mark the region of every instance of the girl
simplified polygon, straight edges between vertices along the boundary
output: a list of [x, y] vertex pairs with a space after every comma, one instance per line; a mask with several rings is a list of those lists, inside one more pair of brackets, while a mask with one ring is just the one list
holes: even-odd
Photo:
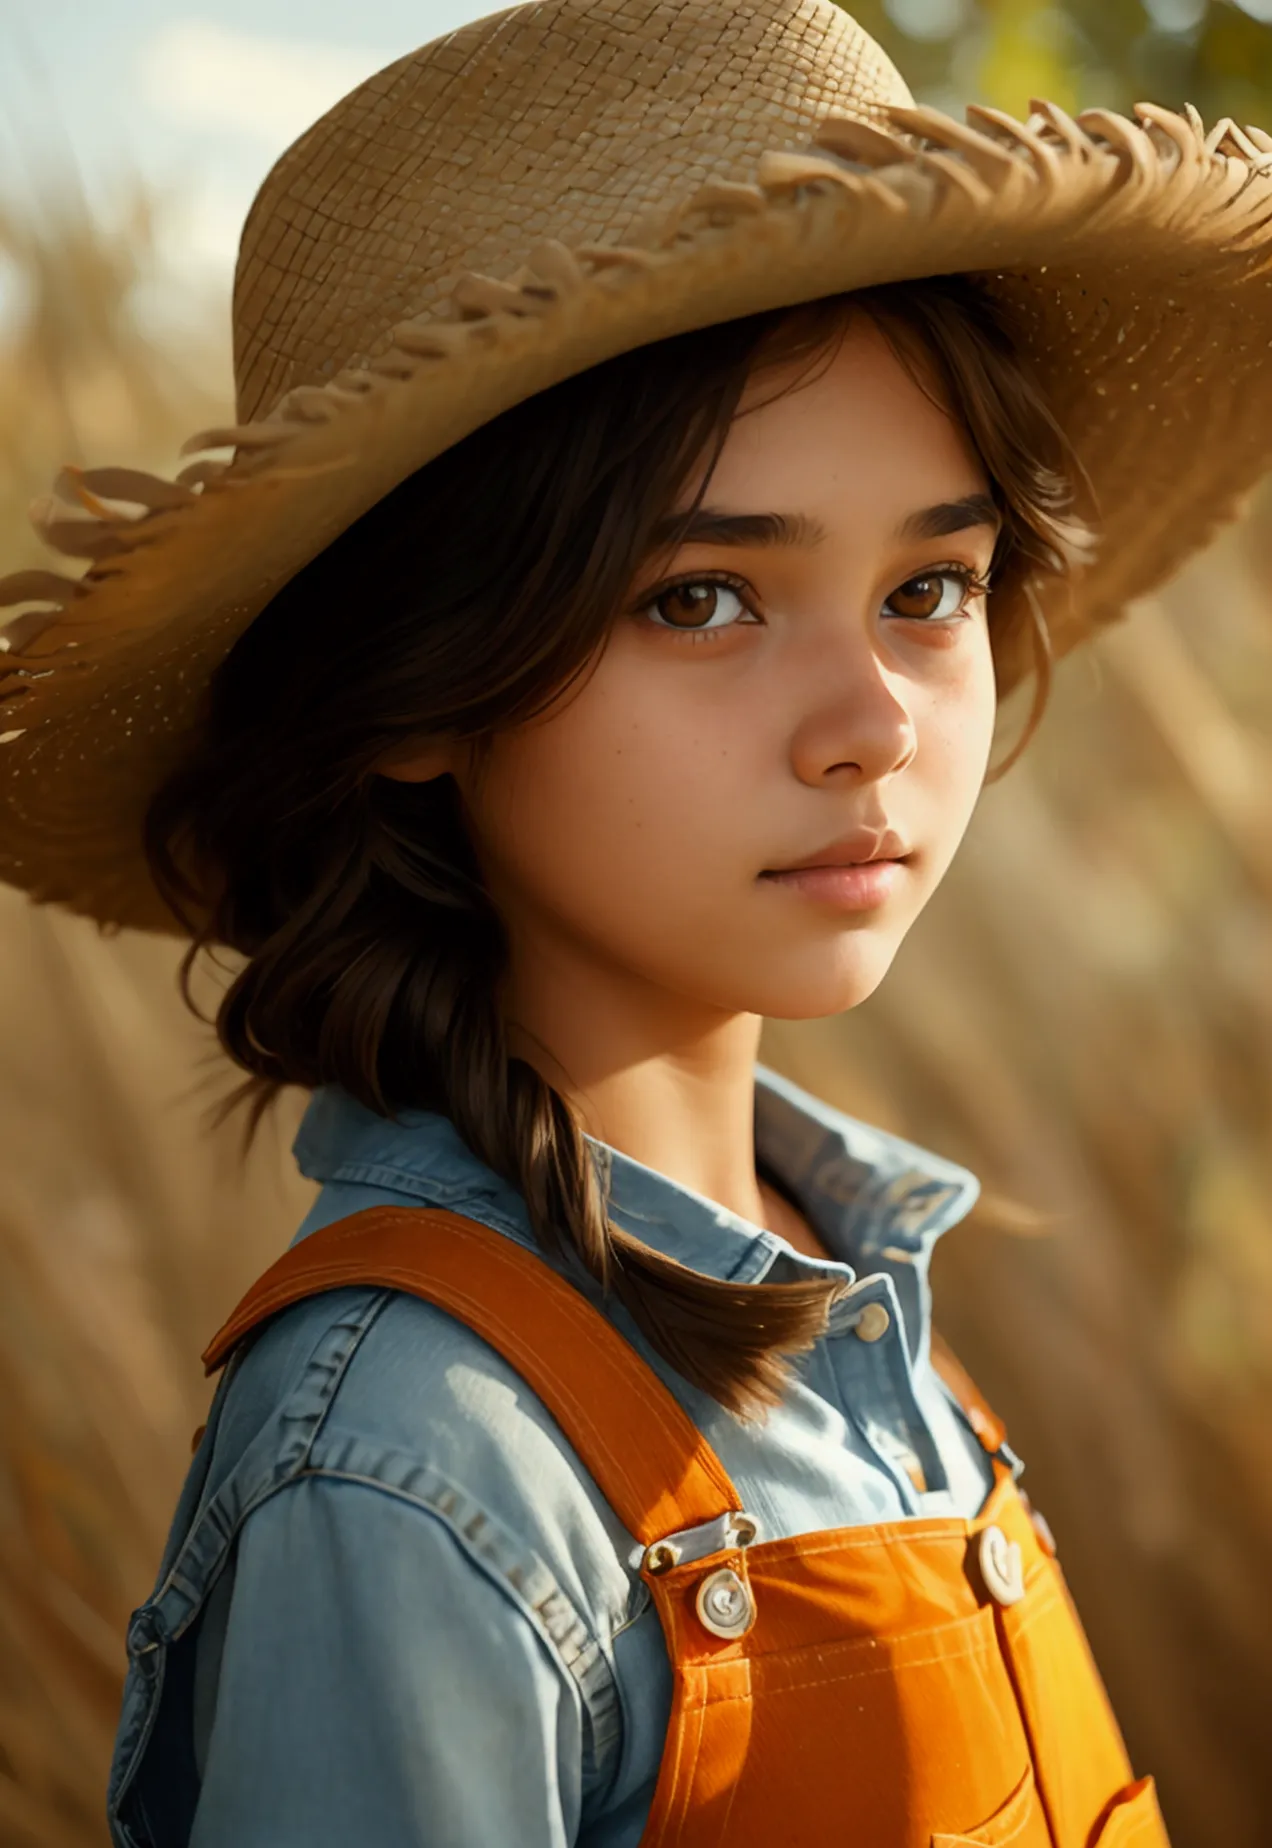
[[6, 705], [5, 875], [103, 919], [171, 929], [242, 956], [216, 1020], [256, 1120], [284, 1083], [314, 1089], [295, 1155], [322, 1190], [295, 1240], [207, 1349], [222, 1378], [151, 1598], [135, 1614], [109, 1810], [119, 1848], [832, 1842], [1082, 1848], [1166, 1842], [1150, 1778], [1135, 1778], [1005, 1430], [932, 1335], [927, 1274], [933, 1245], [976, 1198], [966, 1169], [839, 1114], [755, 1065], [760, 1018], [837, 1014], [870, 995], [950, 863], [986, 777], [998, 697], [1036, 669], [1035, 725], [1052, 658], [1183, 559], [1268, 461], [1272, 142], [1144, 107], [1139, 124], [1040, 106], [1026, 125], [981, 110], [972, 129], [912, 107], [895, 71], [849, 18], [817, 0], [658, 6], [544, 0], [453, 33], [366, 83], [283, 156], [248, 219], [235, 294], [240, 423], [191, 445], [235, 450], [168, 483], [114, 469], [65, 474], [42, 530], [94, 564], [78, 584], [34, 572], [12, 579]]

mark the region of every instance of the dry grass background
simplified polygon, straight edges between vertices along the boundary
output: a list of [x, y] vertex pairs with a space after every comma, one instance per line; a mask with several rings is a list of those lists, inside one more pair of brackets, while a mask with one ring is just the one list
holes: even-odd
[[[768, 1057], [830, 1100], [965, 1161], [985, 1178], [985, 1199], [938, 1257], [938, 1313], [948, 1334], [1009, 1420], [1036, 1500], [1050, 1518], [1139, 1765], [1156, 1769], [1177, 1848], [1256, 1848], [1272, 1839], [1272, 1544], [1272, 834], [1267, 815], [1272, 711], [1272, 519], [1253, 514], [1161, 598], [1063, 672], [1051, 715], [1022, 763], [985, 796], [960, 859], [878, 995], [845, 1019], [770, 1029]], [[298, 1097], [240, 1173], [233, 1129], [208, 1135], [203, 1112], [229, 1078], [174, 996], [175, 945], [119, 935], [0, 895], [0, 1848], [85, 1848], [103, 1842], [102, 1791], [116, 1712], [126, 1614], [147, 1592], [205, 1394], [196, 1354], [241, 1287], [287, 1240], [310, 1194], [286, 1154]], [[117, 460], [170, 468], [181, 436], [223, 407], [227, 363], [214, 338], [160, 351], [142, 339], [129, 306], [149, 248], [145, 209], [108, 234], [68, 192], [0, 235], [28, 303], [0, 346], [0, 554], [9, 565], [33, 556], [21, 511], [63, 460]]]

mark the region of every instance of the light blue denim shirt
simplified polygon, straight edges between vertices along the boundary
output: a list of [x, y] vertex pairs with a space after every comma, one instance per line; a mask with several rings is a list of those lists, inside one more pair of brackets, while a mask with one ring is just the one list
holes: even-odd
[[[659, 1622], [635, 1567], [639, 1553], [539, 1398], [497, 1353], [451, 1316], [409, 1296], [375, 1288], [343, 1288], [288, 1308], [230, 1363], [182, 1495], [153, 1596], [132, 1619], [129, 1673], [110, 1786], [111, 1827], [121, 1848], [503, 1848], [635, 1848], [651, 1802], [670, 1706], [671, 1676]], [[658, 1250], [713, 1276], [747, 1282], [823, 1274], [851, 1285], [779, 1407], [763, 1423], [741, 1423], [654, 1356], [620, 1307], [598, 1302], [666, 1382], [717, 1451], [765, 1540], [849, 1524], [978, 1511], [993, 1478], [988, 1458], [929, 1363], [929, 1259], [936, 1239], [970, 1210], [980, 1185], [965, 1168], [841, 1114], [760, 1067], [756, 1095], [756, 1151], [836, 1256], [827, 1264], [614, 1150], [595, 1144], [616, 1221]], [[329, 1087], [315, 1092], [294, 1145], [300, 1169], [323, 1186], [296, 1237], [378, 1202], [446, 1207], [532, 1245], [522, 1199], [470, 1153], [446, 1118], [416, 1110], [392, 1124]], [[868, 1303], [888, 1312], [883, 1336], [865, 1341], [853, 1333]]]

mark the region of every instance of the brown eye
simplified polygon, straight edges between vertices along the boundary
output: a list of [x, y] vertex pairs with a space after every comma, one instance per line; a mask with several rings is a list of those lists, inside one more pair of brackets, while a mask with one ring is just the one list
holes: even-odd
[[975, 583], [974, 575], [969, 571], [949, 569], [922, 573], [907, 580], [891, 593], [884, 606], [885, 612], [904, 618], [927, 620], [941, 620], [958, 614]]
[[653, 598], [645, 610], [657, 625], [684, 631], [719, 630], [733, 625], [745, 615], [746, 610], [738, 592], [727, 584], [712, 580], [700, 580], [671, 586]]

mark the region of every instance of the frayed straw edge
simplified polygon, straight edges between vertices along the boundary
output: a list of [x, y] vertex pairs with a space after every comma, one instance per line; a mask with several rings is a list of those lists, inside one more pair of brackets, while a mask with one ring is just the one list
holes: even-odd
[[[31, 522], [46, 543], [72, 557], [115, 562], [155, 539], [204, 495], [266, 475], [283, 478], [344, 466], [348, 458], [289, 469], [279, 455], [309, 426], [337, 422], [369, 394], [415, 378], [423, 364], [461, 357], [502, 319], [542, 319], [590, 287], [622, 287], [627, 278], [656, 268], [684, 245], [809, 192], [846, 191], [880, 200], [899, 215], [938, 212], [943, 199], [957, 195], [979, 204], [1014, 184], [1035, 185], [1045, 203], [1071, 167], [1112, 155], [1119, 165], [1115, 185], [1162, 186], [1241, 162], [1248, 177], [1272, 172], [1272, 134], [1224, 118], [1208, 131], [1190, 104], [1181, 115], [1147, 102], [1136, 107], [1137, 122], [1100, 109], [1072, 117], [1052, 101], [1034, 100], [1025, 123], [986, 106], [970, 105], [966, 124], [928, 107], [893, 107], [887, 129], [832, 115], [818, 125], [809, 150], [765, 152], [758, 160], [755, 183], [710, 181], [667, 215], [648, 243], [624, 246], [541, 241], [514, 275], [502, 280], [469, 271], [458, 280], [449, 303], [451, 318], [410, 319], [392, 330], [392, 346], [365, 366], [347, 367], [326, 384], [294, 387], [264, 419], [199, 431], [178, 452], [200, 456], [172, 480], [119, 467], [61, 469], [51, 496], [32, 504]], [[44, 678], [54, 649], [33, 657], [25, 652], [92, 589], [93, 569], [81, 580], [46, 571], [22, 571], [0, 579], [0, 609], [38, 603], [0, 629], [0, 677]], [[0, 691], [0, 709], [21, 696], [25, 686]], [[209, 459], [205, 451], [229, 448], [230, 460]]]

